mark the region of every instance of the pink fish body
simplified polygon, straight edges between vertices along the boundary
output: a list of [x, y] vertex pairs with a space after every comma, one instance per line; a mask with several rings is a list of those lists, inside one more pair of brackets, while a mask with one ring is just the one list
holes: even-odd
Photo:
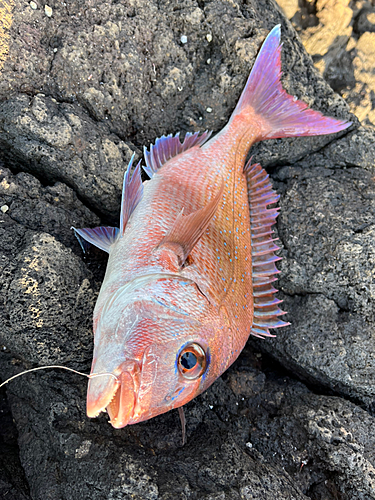
[[142, 184], [139, 163], [130, 178], [131, 161], [125, 176], [119, 228], [76, 229], [78, 236], [108, 252], [109, 258], [106, 273], [94, 311], [94, 354], [91, 373], [111, 373], [118, 377], [96, 377], [88, 382], [87, 415], [92, 418], [106, 409], [115, 428], [136, 423], [182, 406], [209, 387], [238, 357], [250, 334], [261, 337], [270, 336], [269, 329], [285, 325], [272, 283], [276, 280], [276, 246], [272, 237], [272, 227], [277, 216], [277, 208], [266, 208], [278, 200], [264, 171], [258, 164], [245, 166], [246, 155], [254, 142], [270, 138], [333, 133], [347, 128], [350, 123], [328, 118], [295, 100], [282, 89], [280, 81], [280, 27], [276, 26], [268, 36], [262, 47], [238, 104], [227, 126], [211, 140], [208, 133], [187, 135], [182, 145], [178, 136], [161, 137], [145, 154], [146, 164], [145, 170], [151, 179]]

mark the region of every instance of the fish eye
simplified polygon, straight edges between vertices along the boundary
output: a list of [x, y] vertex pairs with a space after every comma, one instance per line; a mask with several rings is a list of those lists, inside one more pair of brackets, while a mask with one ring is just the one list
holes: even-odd
[[192, 380], [196, 379], [203, 375], [206, 369], [207, 364], [205, 351], [203, 349], [200, 345], [195, 343], [191, 343], [183, 348], [180, 353], [178, 357], [178, 368], [182, 376], [187, 379]]

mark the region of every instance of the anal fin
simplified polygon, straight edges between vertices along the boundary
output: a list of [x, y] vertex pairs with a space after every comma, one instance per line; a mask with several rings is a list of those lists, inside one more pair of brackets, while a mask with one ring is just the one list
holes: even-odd
[[198, 132], [194, 133], [188, 132], [185, 136], [184, 141], [181, 143], [178, 132], [174, 137], [172, 134], [156, 139], [155, 144], [150, 146], [150, 152], [144, 147], [144, 156], [146, 164], [143, 168], [147, 175], [151, 178], [167, 161], [181, 153], [195, 146], [201, 146], [208, 140], [211, 135], [211, 132], [205, 131], [200, 136]]
[[124, 234], [127, 223], [131, 215], [142, 198], [143, 192], [143, 186], [140, 171], [140, 161], [137, 165], [131, 177], [130, 174], [135, 155], [133, 154], [126, 171], [124, 175], [122, 195], [120, 221], [120, 228], [110, 227], [103, 227], [76, 229], [72, 227], [83, 251], [86, 252], [88, 244], [92, 244], [101, 249], [109, 253], [111, 245], [115, 242], [120, 233], [120, 237]]
[[133, 154], [124, 176], [123, 184], [120, 219], [120, 235], [124, 234], [127, 222], [141, 199], [143, 194], [143, 187], [140, 169], [140, 161], [136, 166], [130, 179], [130, 174], [135, 155]]

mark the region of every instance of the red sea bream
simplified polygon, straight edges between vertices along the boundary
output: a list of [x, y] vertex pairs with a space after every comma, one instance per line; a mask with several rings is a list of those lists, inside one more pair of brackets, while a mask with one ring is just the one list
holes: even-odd
[[106, 410], [114, 427], [119, 428], [142, 421], [184, 405], [211, 385], [238, 357], [250, 334], [260, 337], [270, 336], [269, 329], [285, 326], [272, 283], [276, 280], [276, 246], [272, 231], [278, 208], [267, 208], [278, 200], [266, 173], [259, 164], [244, 166], [251, 145], [265, 139], [335, 133], [348, 127], [350, 123], [326, 117], [286, 93], [280, 83], [281, 65], [280, 27], [276, 26], [264, 42], [239, 101], [227, 125], [213, 139], [208, 132], [187, 134], [182, 144], [178, 135], [159, 138], [145, 153], [146, 172], [151, 179], [142, 183], [139, 163], [130, 177], [131, 161], [125, 175], [119, 228], [76, 229], [76, 235], [110, 253], [106, 273], [94, 311], [94, 353], [91, 373], [113, 373], [117, 378], [104, 376], [90, 379], [88, 388], [87, 413], [91, 418]]

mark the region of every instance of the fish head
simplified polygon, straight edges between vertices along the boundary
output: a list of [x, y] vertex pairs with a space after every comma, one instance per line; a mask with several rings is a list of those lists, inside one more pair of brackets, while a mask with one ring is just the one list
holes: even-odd
[[205, 390], [227, 367], [231, 349], [230, 338], [216, 311], [194, 282], [186, 279], [160, 278], [154, 277], [148, 284], [129, 293], [118, 293], [118, 297], [110, 299], [96, 326], [94, 355], [87, 397], [87, 415], [95, 418], [102, 410], [108, 412], [112, 426], [117, 428], [143, 421], [183, 405]]

